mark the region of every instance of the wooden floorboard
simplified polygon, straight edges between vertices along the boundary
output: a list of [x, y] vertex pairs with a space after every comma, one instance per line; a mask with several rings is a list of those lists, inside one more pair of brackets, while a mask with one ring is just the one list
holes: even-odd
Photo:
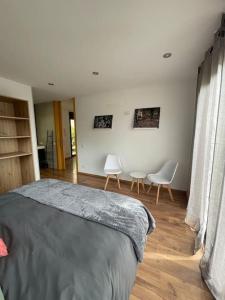
[[[199, 267], [200, 253], [193, 256], [194, 234], [184, 222], [186, 206], [187, 202], [185, 193], [174, 191], [175, 202], [170, 202], [167, 190], [162, 190], [160, 195], [159, 204], [155, 206], [156, 189], [152, 189], [149, 196], [142, 192], [138, 196], [135, 191], [131, 192], [129, 184], [122, 182], [120, 191], [118, 190], [116, 181], [110, 181], [107, 190], [131, 196], [140, 200], [149, 208], [156, 220], [157, 228], [148, 238], [143, 261], [138, 268], [136, 281], [129, 300], [155, 300], [159, 299], [170, 300], [176, 299], [183, 300], [206, 300], [213, 299], [201, 278]], [[41, 176], [55, 178], [81, 184], [87, 186], [103, 189], [105, 182], [103, 178], [85, 175], [84, 174], [76, 176], [76, 172], [69, 160], [67, 163], [67, 170], [63, 171], [53, 171], [46, 169], [41, 171]]]

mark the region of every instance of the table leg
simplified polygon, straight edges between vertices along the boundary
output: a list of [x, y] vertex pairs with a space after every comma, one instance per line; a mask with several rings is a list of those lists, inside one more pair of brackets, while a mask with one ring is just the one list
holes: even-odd
[[133, 190], [134, 182], [135, 182], [133, 178], [132, 181], [131, 188], [131, 192]]
[[144, 193], [145, 191], [144, 179], [142, 179], [142, 186]]
[[147, 193], [149, 193], [152, 187], [152, 183], [151, 182], [148, 190]]

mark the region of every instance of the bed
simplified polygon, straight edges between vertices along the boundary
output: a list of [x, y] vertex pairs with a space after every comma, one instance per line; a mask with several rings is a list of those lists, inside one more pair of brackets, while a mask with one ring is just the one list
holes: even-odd
[[0, 196], [0, 235], [8, 247], [9, 255], [5, 257], [0, 257], [0, 285], [6, 300], [128, 300], [135, 280], [137, 265], [143, 258], [146, 235], [152, 232], [155, 227], [155, 222], [150, 212], [138, 201], [130, 197], [51, 179], [38, 181], [22, 187]]

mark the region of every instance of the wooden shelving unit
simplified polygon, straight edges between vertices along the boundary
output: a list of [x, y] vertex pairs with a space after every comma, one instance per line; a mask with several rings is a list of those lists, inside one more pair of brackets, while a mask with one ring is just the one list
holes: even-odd
[[4, 192], [30, 182], [34, 180], [34, 170], [32, 153], [31, 138], [30, 123], [28, 107], [28, 102], [26, 101], [0, 96], [0, 171], [0, 192]]

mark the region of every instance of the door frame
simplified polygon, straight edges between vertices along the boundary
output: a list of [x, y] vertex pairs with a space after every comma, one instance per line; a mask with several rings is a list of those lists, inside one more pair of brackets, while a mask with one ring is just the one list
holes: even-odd
[[63, 133], [62, 118], [61, 101], [53, 101], [54, 120], [55, 128], [55, 135], [56, 149], [56, 153], [57, 169], [62, 170], [66, 169], [65, 168], [65, 155], [63, 141]]
[[72, 98], [73, 102], [73, 108], [74, 116], [75, 132], [75, 137], [76, 153], [76, 173], [78, 179], [79, 168], [78, 159], [78, 145], [77, 140], [78, 142], [77, 129], [77, 118], [76, 103], [76, 98], [74, 97]]

